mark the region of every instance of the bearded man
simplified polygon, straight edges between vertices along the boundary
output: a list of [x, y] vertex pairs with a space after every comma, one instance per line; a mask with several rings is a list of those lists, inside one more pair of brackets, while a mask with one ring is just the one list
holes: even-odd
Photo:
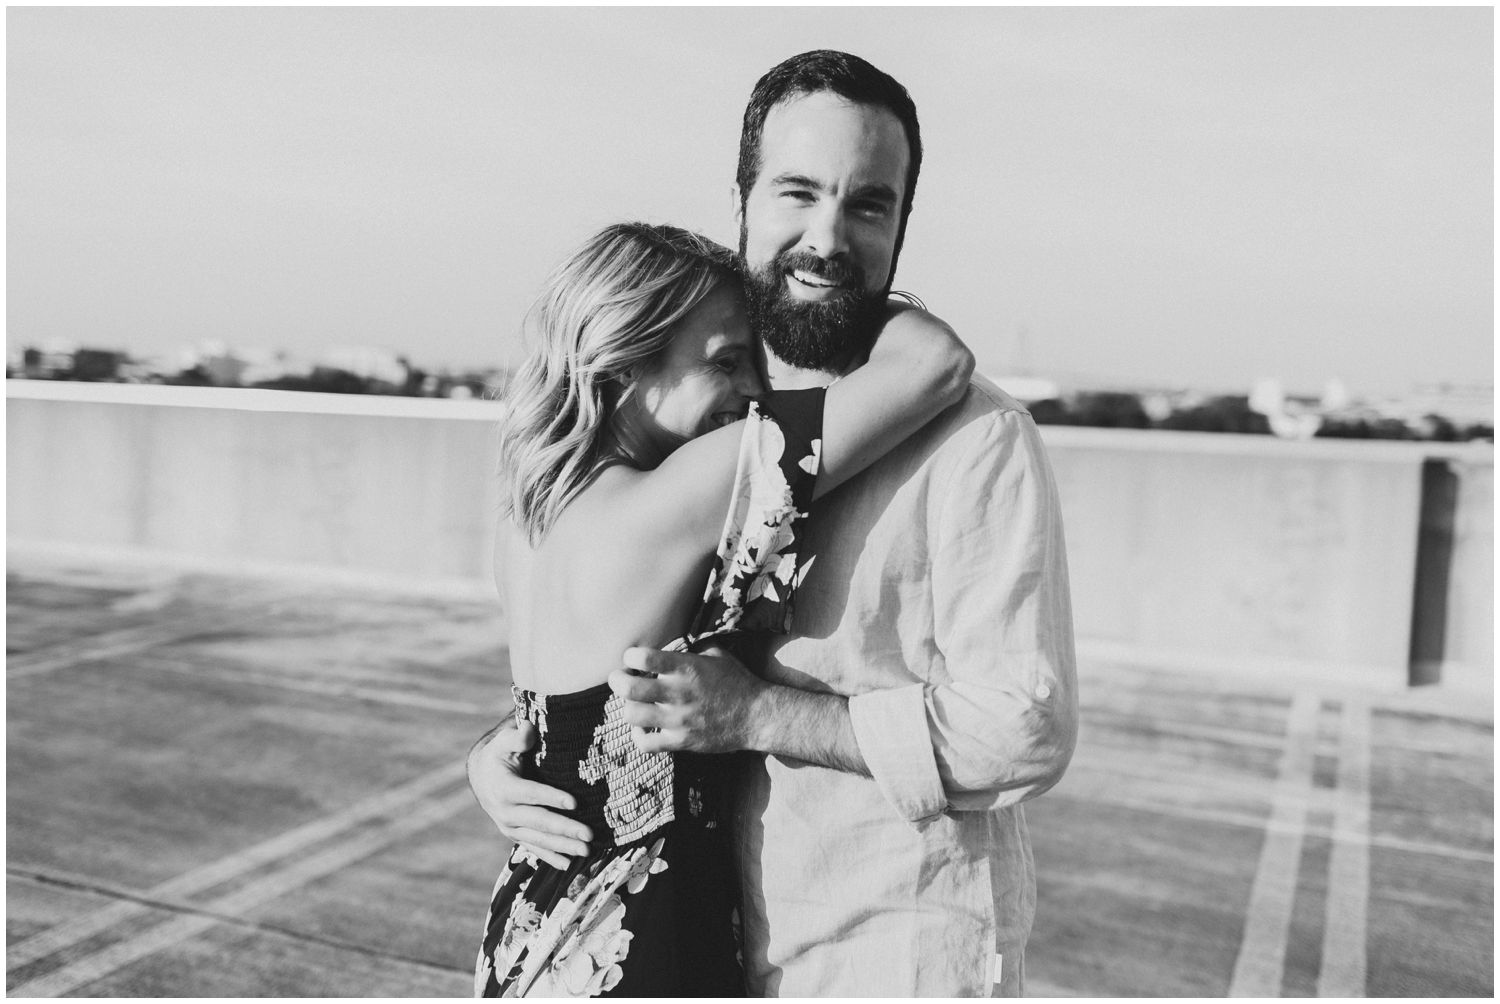
[[[975, 380], [964, 400], [821, 501], [807, 537], [817, 558], [801, 584], [791, 636], [775, 638], [754, 674], [733, 658], [630, 648], [610, 681], [646, 750], [753, 751], [734, 833], [743, 883], [744, 961], [752, 994], [772, 996], [1019, 996], [1035, 900], [1034, 870], [1021, 802], [1052, 787], [1066, 768], [1076, 736], [1076, 678], [1064, 542], [1055, 484], [1036, 428], [1025, 408], [984, 380]], [[767, 377], [777, 389], [825, 385], [862, 363], [890, 288], [906, 229], [922, 155], [915, 107], [902, 85], [856, 56], [821, 50], [789, 58], [761, 78], [746, 109], [735, 189], [750, 316], [767, 349]], [[514, 776], [509, 739], [478, 744], [470, 759], [471, 785], [502, 832], [546, 855], [582, 853], [586, 830], [545, 807], [564, 807], [567, 798]]]

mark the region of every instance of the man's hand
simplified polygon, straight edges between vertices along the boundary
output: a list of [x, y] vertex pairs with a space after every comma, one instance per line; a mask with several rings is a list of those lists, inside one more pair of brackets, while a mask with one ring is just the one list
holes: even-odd
[[[625, 699], [624, 717], [633, 727], [634, 743], [645, 752], [688, 750], [710, 754], [757, 748], [752, 728], [755, 718], [753, 707], [769, 686], [728, 654], [700, 655], [636, 647], [625, 650], [622, 662], [626, 668], [614, 671], [608, 681], [613, 692]], [[629, 669], [656, 676], [634, 675]]]
[[529, 723], [514, 723], [508, 721], [495, 729], [471, 749], [466, 765], [470, 787], [483, 810], [503, 835], [555, 867], [565, 869], [570, 864], [568, 856], [586, 854], [591, 832], [587, 826], [551, 810], [572, 810], [576, 804], [573, 797], [565, 792], [521, 777], [520, 759], [536, 742], [536, 728]]

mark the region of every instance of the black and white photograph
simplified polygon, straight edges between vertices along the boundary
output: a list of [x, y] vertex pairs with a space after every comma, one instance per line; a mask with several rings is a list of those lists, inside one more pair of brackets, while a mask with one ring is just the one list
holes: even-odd
[[8, 997], [693, 997], [1494, 997], [1494, 9], [1490, 7], [10, 7], [6, 8], [6, 985]]

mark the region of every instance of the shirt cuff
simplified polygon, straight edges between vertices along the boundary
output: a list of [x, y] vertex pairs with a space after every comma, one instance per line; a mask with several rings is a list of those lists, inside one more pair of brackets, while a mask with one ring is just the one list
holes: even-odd
[[856, 743], [880, 790], [902, 818], [914, 822], [936, 815], [946, 807], [947, 801], [935, 759], [928, 727], [924, 685], [914, 684], [908, 686], [876, 690], [849, 698], [848, 705]]

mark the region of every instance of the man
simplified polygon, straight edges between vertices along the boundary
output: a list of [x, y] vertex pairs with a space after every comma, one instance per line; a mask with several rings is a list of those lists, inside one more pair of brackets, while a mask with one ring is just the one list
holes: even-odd
[[[757, 676], [732, 659], [630, 648], [611, 681], [646, 749], [761, 752], [742, 791], [736, 838], [745, 890], [745, 962], [752, 994], [785, 996], [1020, 995], [1035, 895], [1029, 840], [1020, 803], [1057, 783], [1072, 753], [1076, 728], [1076, 688], [1067, 575], [1055, 485], [1035, 427], [1025, 409], [988, 383], [976, 381], [963, 401], [823, 501], [808, 534], [816, 558], [798, 593], [793, 636], [775, 639]], [[901, 85], [855, 56], [821, 50], [791, 58], [761, 78], [746, 109], [735, 195], [752, 317], [766, 344], [768, 377], [778, 389], [825, 384], [861, 363], [899, 258], [922, 155], [915, 109]], [[581, 851], [578, 826], [537, 806], [562, 806], [565, 800], [509, 775], [502, 759], [516, 739], [477, 746], [470, 763], [475, 792], [505, 834], [554, 854]]]

